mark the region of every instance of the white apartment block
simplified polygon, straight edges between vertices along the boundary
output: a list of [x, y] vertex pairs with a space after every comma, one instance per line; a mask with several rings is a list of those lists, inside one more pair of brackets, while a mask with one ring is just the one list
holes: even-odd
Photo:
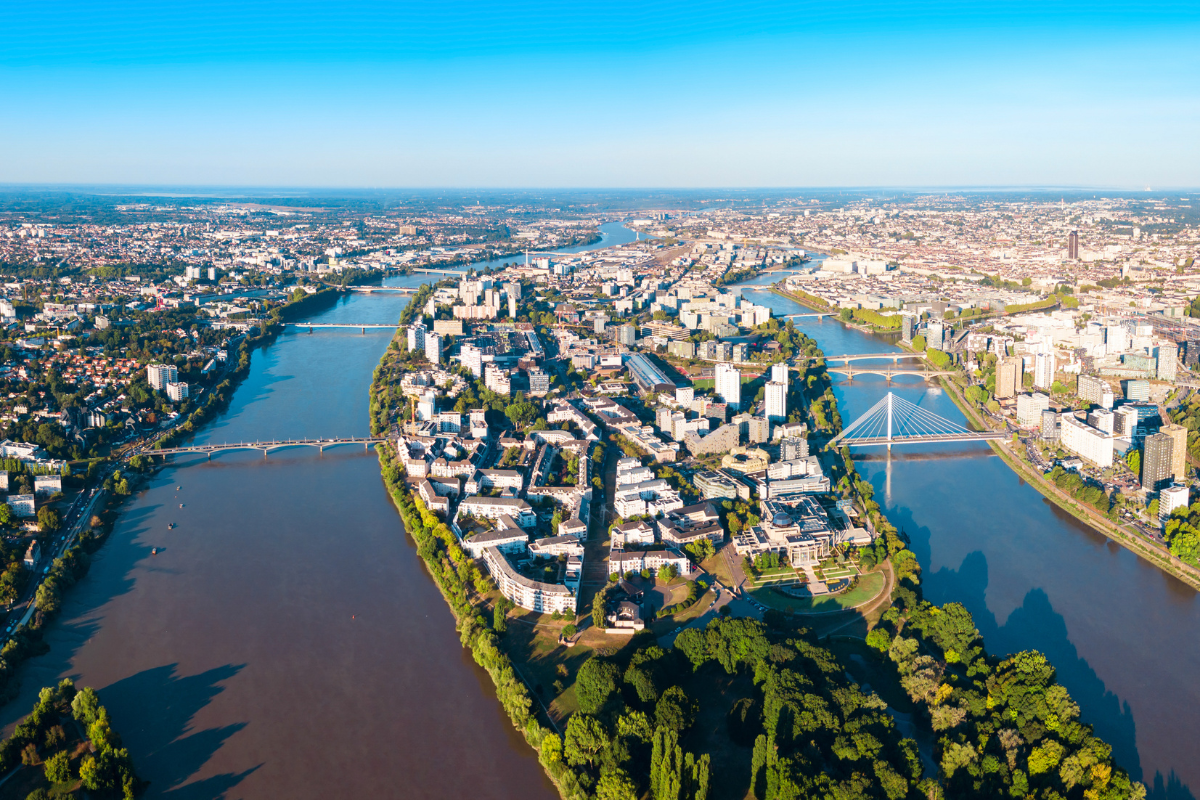
[[715, 373], [715, 391], [722, 401], [736, 410], [740, 410], [741, 386], [741, 374], [737, 367], [729, 363], [722, 362], [716, 364]]
[[523, 576], [514, 569], [500, 550], [490, 546], [484, 550], [485, 563], [503, 595], [522, 608], [543, 613], [565, 612], [576, 613], [576, 597], [569, 587], [563, 585], [542, 583]]
[[1018, 424], [1023, 427], [1041, 427], [1041, 412], [1049, 408], [1049, 398], [1046, 394], [1039, 392], [1019, 395], [1017, 399], [1017, 414]]
[[189, 397], [189, 385], [185, 382], [168, 382], [166, 385], [166, 393], [169, 399], [173, 402], [181, 402]]
[[787, 406], [786, 402], [787, 384], [773, 380], [765, 385], [765, 416], [770, 420], [784, 421], [787, 417]]
[[1113, 440], [1112, 435], [1087, 425], [1072, 414], [1062, 414], [1060, 442], [1063, 447], [1101, 468], [1110, 467], [1113, 463]]
[[152, 364], [147, 367], [147, 378], [148, 382], [153, 389], [161, 391], [165, 389], [168, 383], [178, 382], [178, 370], [174, 365], [156, 364]]

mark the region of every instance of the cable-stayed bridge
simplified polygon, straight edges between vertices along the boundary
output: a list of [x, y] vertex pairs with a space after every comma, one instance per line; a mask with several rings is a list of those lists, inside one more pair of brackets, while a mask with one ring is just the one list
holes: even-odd
[[972, 431], [960, 424], [939, 416], [890, 392], [828, 443], [830, 447], [884, 445], [890, 449], [893, 444], [906, 444], [940, 442], [958, 442], [1000, 440], [1008, 435], [999, 431]]

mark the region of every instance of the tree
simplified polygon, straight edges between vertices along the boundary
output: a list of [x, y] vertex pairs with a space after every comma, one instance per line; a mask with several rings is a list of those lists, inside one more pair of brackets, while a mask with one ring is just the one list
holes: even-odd
[[52, 783], [60, 784], [72, 781], [68, 754], [64, 751], [60, 751], [46, 760], [44, 767], [46, 778]]
[[594, 763], [599, 754], [609, 744], [609, 737], [603, 725], [594, 717], [580, 713], [572, 716], [567, 726], [563, 748], [564, 756], [568, 764], [575, 766]]
[[671, 686], [663, 693], [658, 702], [655, 709], [656, 726], [680, 733], [687, 729], [693, 722], [698, 709], [697, 704], [679, 686]]
[[614, 768], [603, 771], [597, 784], [595, 800], [637, 800], [638, 795], [635, 784], [626, 772], [619, 768]]
[[0, 503], [0, 525], [4, 526], [8, 526], [12, 524], [14, 517], [12, 507], [6, 503]]
[[52, 533], [58, 530], [60, 523], [60, 518], [58, 512], [44, 505], [37, 513], [37, 518], [40, 530], [45, 532]]
[[502, 634], [506, 632], [506, 609], [503, 603], [498, 602], [494, 607], [493, 612], [493, 628], [497, 633]]
[[89, 726], [97, 717], [100, 706], [99, 699], [94, 690], [89, 686], [77, 693], [71, 705], [73, 717], [85, 726]]
[[592, 657], [580, 669], [576, 679], [576, 693], [581, 713], [593, 715], [599, 713], [616, 688], [620, 675], [619, 669], [609, 661], [598, 657]]

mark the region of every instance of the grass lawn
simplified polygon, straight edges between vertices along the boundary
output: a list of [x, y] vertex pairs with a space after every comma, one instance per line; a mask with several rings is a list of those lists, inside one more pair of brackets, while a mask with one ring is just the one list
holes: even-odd
[[885, 584], [884, 574], [877, 572], [861, 576], [857, 586], [843, 593], [813, 598], [796, 598], [785, 595], [766, 587], [752, 590], [748, 592], [759, 602], [769, 607], [787, 611], [800, 612], [832, 612], [856, 606], [870, 600], [878, 595]]
[[723, 554], [719, 552], [701, 563], [701, 568], [710, 574], [727, 587], [731, 587], [735, 585], [729, 566]]

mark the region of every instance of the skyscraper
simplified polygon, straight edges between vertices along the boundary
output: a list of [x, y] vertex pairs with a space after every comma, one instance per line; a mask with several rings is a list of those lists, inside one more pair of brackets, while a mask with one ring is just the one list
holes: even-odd
[[1161, 432], [1146, 437], [1144, 444], [1142, 459], [1141, 481], [1143, 488], [1152, 491], [1171, 481], [1173, 439], [1171, 435]]
[[737, 367], [729, 363], [721, 362], [716, 364], [715, 375], [715, 391], [722, 401], [733, 409], [740, 409], [741, 374]]
[[995, 395], [996, 399], [1012, 397], [1019, 393], [1022, 387], [1023, 371], [1023, 359], [1019, 357], [1005, 357], [997, 364], [996, 373]]
[[636, 342], [636, 330], [633, 325], [627, 324], [619, 327], [617, 331], [617, 339], [620, 344], [632, 347]]
[[1055, 372], [1055, 357], [1053, 353], [1038, 353], [1035, 357], [1034, 386], [1038, 388], [1049, 390], [1053, 384]]
[[1157, 347], [1157, 379], [1172, 382], [1176, 381], [1176, 375], [1178, 352], [1178, 345], [1169, 341], [1164, 341]]
[[1170, 436], [1172, 440], [1171, 476], [1177, 480], [1186, 481], [1188, 471], [1186, 454], [1188, 429], [1180, 425], [1172, 423], [1161, 427], [1159, 434]]
[[911, 314], [904, 314], [902, 317], [902, 341], [909, 343], [911, 342], [915, 333], [916, 325], [916, 317]]
[[770, 381], [784, 384], [785, 390], [789, 382], [789, 369], [786, 363], [772, 365]]
[[787, 417], [786, 397], [787, 393], [787, 384], [773, 380], [765, 385], [765, 399], [766, 409], [765, 414], [767, 418], [773, 421], [784, 421]]
[[424, 350], [426, 358], [431, 364], [436, 364], [440, 363], [443, 342], [440, 334], [427, 331], [424, 335]]
[[1079, 236], [1077, 231], [1071, 231], [1068, 238], [1068, 260], [1079, 260]]
[[409, 351], [423, 350], [425, 343], [425, 334], [427, 329], [423, 323], [418, 323], [407, 328], [407, 342]]

